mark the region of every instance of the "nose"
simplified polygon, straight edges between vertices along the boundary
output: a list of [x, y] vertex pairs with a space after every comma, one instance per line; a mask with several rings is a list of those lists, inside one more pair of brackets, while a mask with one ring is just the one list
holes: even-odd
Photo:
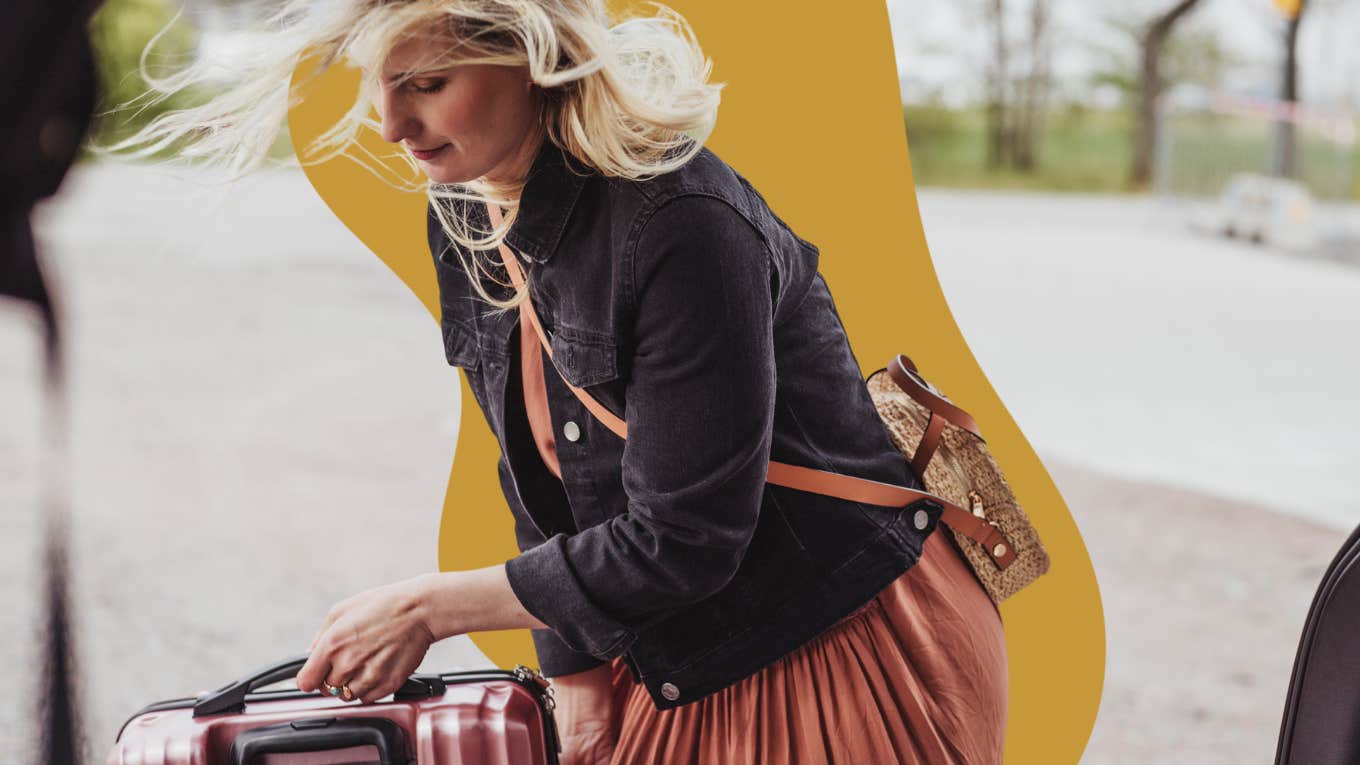
[[383, 140], [390, 143], [396, 143], [418, 131], [415, 118], [404, 112], [399, 99], [393, 98], [388, 88], [379, 86], [374, 101], [374, 105], [378, 113], [381, 123], [381, 129], [380, 134]]

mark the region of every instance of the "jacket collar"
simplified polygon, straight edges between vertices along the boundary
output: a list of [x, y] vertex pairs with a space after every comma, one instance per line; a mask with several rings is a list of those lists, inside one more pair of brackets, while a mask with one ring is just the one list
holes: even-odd
[[560, 148], [550, 138], [545, 138], [532, 163], [520, 196], [520, 208], [515, 222], [505, 236], [505, 241], [526, 259], [535, 263], [546, 263], [557, 250], [567, 222], [579, 196], [583, 185], [592, 173], [585, 165]]

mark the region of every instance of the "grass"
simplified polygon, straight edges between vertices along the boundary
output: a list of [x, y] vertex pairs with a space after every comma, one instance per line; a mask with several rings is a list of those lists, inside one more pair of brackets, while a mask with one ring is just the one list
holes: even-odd
[[[904, 106], [904, 120], [910, 146], [914, 177], [918, 184], [962, 188], [1120, 193], [1136, 191], [1129, 182], [1132, 153], [1133, 119], [1129, 111], [1096, 110], [1080, 106], [1063, 107], [1050, 114], [1038, 157], [1038, 166], [1032, 171], [986, 168], [986, 125], [982, 109], [953, 110], [937, 106]], [[1221, 115], [1199, 114], [1179, 116], [1169, 122], [1166, 133], [1172, 137], [1171, 189], [1197, 193], [1215, 194], [1234, 171], [1263, 172], [1271, 147], [1271, 127], [1262, 121]], [[1360, 199], [1360, 151], [1339, 152], [1313, 134], [1301, 133], [1298, 145], [1298, 177], [1320, 198]]]
[[[99, 156], [89, 150], [89, 144], [107, 146], [132, 135], [162, 114], [203, 104], [220, 92], [220, 86], [200, 86], [178, 92], [155, 104], [144, 105], [148, 87], [138, 67], [139, 58], [158, 33], [164, 33], [150, 52], [149, 67], [158, 76], [163, 76], [189, 62], [196, 53], [198, 31], [184, 18], [176, 18], [176, 3], [171, 0], [106, 0], [90, 21], [89, 32], [96, 65], [99, 98], [85, 144], [76, 160], [81, 162], [96, 160]], [[269, 158], [280, 159], [293, 154], [285, 124], [268, 153]], [[193, 140], [190, 136], [161, 149], [150, 159], [157, 160], [180, 159], [181, 151]]]

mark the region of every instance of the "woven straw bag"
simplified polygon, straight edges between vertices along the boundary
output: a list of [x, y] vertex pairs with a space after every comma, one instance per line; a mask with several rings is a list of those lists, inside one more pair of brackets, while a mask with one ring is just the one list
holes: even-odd
[[951, 525], [951, 535], [993, 601], [999, 603], [1048, 571], [1050, 561], [1045, 548], [981, 436], [973, 419], [924, 379], [909, 358], [900, 354], [890, 365], [871, 374], [866, 382], [870, 395], [897, 448], [912, 462], [913, 469], [930, 492], [970, 511], [972, 515], [993, 526], [1016, 557], [1006, 566], [997, 565], [995, 550], [988, 551], [973, 535]]

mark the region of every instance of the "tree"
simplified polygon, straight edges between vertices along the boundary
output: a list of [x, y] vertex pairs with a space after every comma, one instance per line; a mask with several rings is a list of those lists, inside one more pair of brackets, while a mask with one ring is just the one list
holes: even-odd
[[986, 112], [988, 143], [987, 166], [994, 169], [1010, 163], [1009, 149], [1011, 144], [1007, 94], [1009, 82], [1009, 71], [1008, 67], [1009, 47], [1006, 32], [1004, 0], [987, 0], [984, 7], [985, 11], [984, 20], [990, 27], [989, 31], [992, 39], [992, 60], [988, 69], [986, 90], [988, 95]]
[[196, 30], [182, 21], [167, 30], [166, 26], [175, 18], [176, 8], [167, 0], [105, 0], [89, 23], [89, 33], [94, 52], [102, 102], [91, 128], [92, 136], [100, 143], [106, 143], [131, 133], [164, 111], [190, 105], [203, 96], [192, 94], [176, 96], [145, 109], [126, 105], [141, 102], [148, 89], [138, 68], [138, 61], [146, 46], [158, 32], [166, 32], [158, 41], [149, 63], [154, 74], [164, 76], [167, 66], [183, 65], [195, 52]]
[[[1292, 107], [1299, 102], [1297, 44], [1300, 24], [1307, 6], [1306, 0], [1290, 0], [1279, 4], [1286, 14], [1287, 20], [1284, 33], [1285, 51], [1281, 81], [1281, 100]], [[1284, 177], [1293, 177], [1297, 172], [1295, 121], [1284, 117], [1277, 125], [1277, 174]]]
[[1146, 187], [1151, 180], [1153, 158], [1159, 137], [1157, 133], [1157, 102], [1166, 85], [1162, 75], [1162, 59], [1167, 42], [1178, 22], [1198, 4], [1200, 0], [1177, 0], [1174, 6], [1154, 19], [1147, 27], [1142, 39], [1141, 50], [1141, 75], [1134, 144], [1134, 153], [1131, 181], [1135, 187]]
[[1041, 145], [1051, 83], [1051, 20], [1049, 0], [1031, 0], [1029, 34], [1026, 51], [1028, 60], [1025, 73], [1018, 84], [1014, 126], [1011, 136], [1012, 147], [1010, 155], [1016, 168], [1027, 171], [1033, 170], [1037, 165], [1038, 149]]
[[985, 75], [987, 152], [986, 163], [989, 168], [1014, 167], [1026, 171], [1033, 170], [1037, 163], [1038, 148], [1041, 144], [1052, 79], [1051, 74], [1051, 45], [1052, 29], [1051, 0], [1029, 0], [1027, 33], [1022, 46], [1015, 46], [1008, 33], [1007, 15], [1010, 8], [1004, 0], [985, 0], [981, 6], [983, 26], [988, 36], [990, 49]]

